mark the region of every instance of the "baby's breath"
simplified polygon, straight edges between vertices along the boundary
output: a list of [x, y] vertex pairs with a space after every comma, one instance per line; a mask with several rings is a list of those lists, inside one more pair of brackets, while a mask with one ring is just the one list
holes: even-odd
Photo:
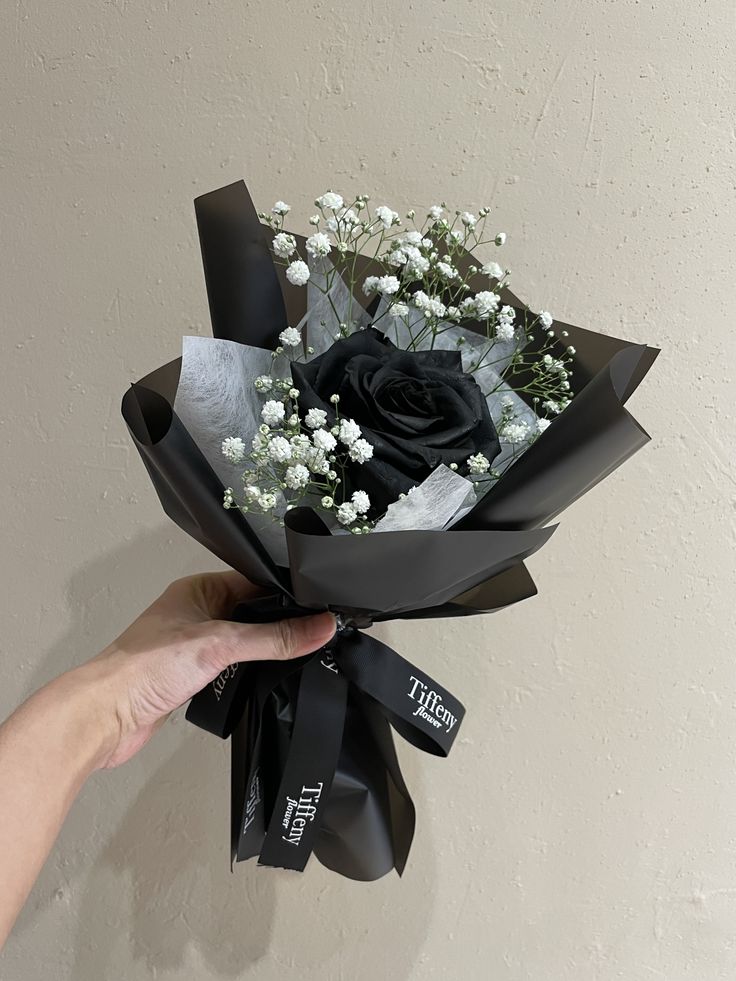
[[254, 388], [265, 397], [261, 413], [263, 421], [252, 442], [251, 453], [247, 452], [244, 440], [239, 436], [227, 436], [222, 443], [222, 454], [232, 463], [243, 463], [246, 468], [242, 474], [243, 494], [238, 504], [234, 488], [227, 488], [222, 504], [227, 509], [237, 506], [244, 513], [271, 513], [275, 520], [282, 521], [286, 511], [302, 504], [335, 514], [339, 524], [350, 531], [369, 532], [373, 523], [365, 520], [371, 505], [368, 493], [358, 490], [347, 499], [342, 475], [347, 467], [363, 464], [373, 456], [373, 447], [362, 435], [362, 430], [353, 419], [338, 417], [338, 395], [331, 397], [336, 419], [331, 429], [327, 429], [328, 417], [326, 410], [311, 408], [301, 415], [297, 402], [300, 393], [288, 379], [270, 379], [272, 385], [265, 385], [262, 376], [255, 380]]
[[[465, 370], [479, 380], [485, 397], [492, 401], [497, 430], [508, 465], [546, 431], [552, 420], [564, 410], [572, 398], [572, 362], [575, 352], [564, 331], [556, 331], [552, 314], [545, 309], [536, 314], [503, 302], [503, 292], [509, 283], [510, 270], [494, 259], [475, 266], [470, 253], [506, 245], [507, 233], [488, 229], [490, 207], [450, 210], [444, 201], [402, 212], [383, 202], [374, 207], [365, 192], [350, 197], [330, 189], [315, 198], [316, 211], [307, 219], [312, 230], [301, 250], [297, 238], [282, 227], [290, 206], [281, 200], [259, 218], [273, 230], [272, 252], [292, 285], [321, 291], [328, 300], [336, 277], [342, 277], [350, 291], [349, 305], [334, 333], [337, 341], [355, 330], [363, 294], [364, 304], [380, 302], [382, 311], [372, 322], [412, 326], [407, 350], [432, 349], [445, 331], [454, 330], [454, 347], [463, 354]], [[263, 399], [261, 424], [249, 450], [240, 434], [225, 436], [221, 449], [229, 462], [244, 464], [242, 496], [228, 487], [223, 506], [270, 513], [282, 521], [284, 512], [302, 502], [330, 514], [340, 525], [358, 535], [371, 531], [369, 495], [360, 489], [347, 496], [344, 480], [345, 469], [370, 461], [374, 450], [355, 421], [340, 415], [339, 395], [331, 395], [329, 412], [315, 408], [300, 412], [297, 393], [289, 378], [277, 378], [274, 373], [256, 378], [254, 387]], [[274, 372], [285, 356], [296, 361], [314, 353], [294, 326], [281, 331], [274, 358]], [[497, 480], [500, 474], [480, 452], [460, 464], [460, 472], [481, 483]], [[365, 276], [357, 256], [373, 257], [371, 275]], [[533, 409], [533, 415], [508, 394], [511, 390]], [[322, 275], [311, 275], [315, 262], [326, 266]], [[486, 377], [499, 378], [491, 388]]]

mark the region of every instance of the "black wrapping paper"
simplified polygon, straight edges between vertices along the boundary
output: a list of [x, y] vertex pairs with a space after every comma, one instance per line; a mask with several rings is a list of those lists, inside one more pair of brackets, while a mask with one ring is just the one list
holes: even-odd
[[[188, 720], [224, 738], [232, 735], [232, 855], [238, 861], [258, 855], [261, 863], [302, 870], [312, 851], [325, 866], [353, 879], [368, 880], [405, 867], [414, 829], [415, 811], [399, 768], [393, 741], [394, 731], [424, 752], [448, 754], [465, 710], [445, 688], [363, 630], [383, 620], [474, 615], [494, 611], [533, 595], [536, 589], [523, 562], [553, 534], [546, 523], [632, 455], [649, 439], [624, 404], [654, 361], [657, 350], [560, 323], [574, 345], [573, 400], [464, 519], [447, 531], [400, 531], [361, 536], [333, 536], [313, 510], [296, 508], [285, 517], [288, 566], [276, 565], [241, 511], [221, 507], [224, 488], [173, 409], [181, 361], [172, 361], [132, 386], [122, 399], [124, 417], [166, 513], [191, 536], [232, 567], [268, 591], [268, 596], [233, 612], [241, 622], [263, 622], [329, 608], [339, 616], [339, 630], [328, 648], [289, 664], [248, 664], [232, 668], [191, 701]], [[274, 349], [280, 331], [303, 316], [307, 292], [291, 286], [270, 257], [271, 232], [260, 223], [243, 181], [199, 197], [195, 204], [214, 337]], [[521, 302], [507, 290], [501, 300], [521, 310]], [[371, 273], [370, 259], [357, 257], [366, 275]]]

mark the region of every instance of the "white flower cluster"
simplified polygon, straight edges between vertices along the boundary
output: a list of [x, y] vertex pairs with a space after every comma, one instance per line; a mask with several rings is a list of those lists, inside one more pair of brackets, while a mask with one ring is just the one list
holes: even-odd
[[527, 440], [530, 434], [529, 426], [525, 421], [515, 422], [508, 421], [499, 431], [499, 435], [506, 441], [513, 444], [522, 443]]
[[392, 275], [381, 276], [383, 277], [370, 276], [365, 279], [363, 285], [363, 292], [367, 295], [377, 292], [389, 296], [397, 293], [400, 287], [400, 283], [397, 277]]
[[503, 279], [505, 274], [503, 269], [496, 261], [492, 261], [485, 264], [481, 268], [481, 272], [486, 276], [493, 279], [499, 280]]
[[407, 317], [409, 313], [409, 306], [403, 302], [393, 302], [388, 311], [388, 314], [392, 319], [403, 318]]
[[351, 419], [342, 419], [332, 431], [337, 430], [336, 434], [340, 440], [346, 447], [350, 460], [360, 464], [368, 462], [373, 456], [373, 447], [363, 438], [361, 428]]
[[496, 322], [495, 334], [498, 339], [503, 342], [509, 342], [515, 339], [515, 327], [514, 322], [516, 313], [513, 307], [506, 305], [501, 308], [498, 314]]
[[268, 427], [273, 427], [280, 426], [283, 422], [285, 418], [285, 407], [283, 402], [275, 400], [268, 400], [265, 404], [262, 409], [261, 415], [264, 422]]
[[439, 319], [445, 316], [447, 309], [444, 303], [438, 298], [428, 296], [424, 291], [420, 290], [413, 294], [412, 300], [414, 304], [428, 319], [431, 318]]
[[281, 258], [289, 258], [295, 252], [297, 247], [296, 240], [291, 234], [281, 232], [276, 234], [273, 240], [272, 247], [275, 254]]
[[226, 459], [235, 464], [242, 462], [245, 458], [246, 452], [245, 445], [242, 439], [238, 437], [228, 437], [222, 443], [222, 452]]
[[481, 453], [477, 453], [477, 454], [470, 456], [467, 461], [468, 470], [471, 475], [480, 475], [488, 472], [490, 468], [490, 461]]
[[484, 320], [490, 318], [496, 311], [500, 302], [500, 296], [492, 291], [481, 291], [473, 296], [465, 298], [460, 305], [460, 309], [466, 316]]
[[385, 257], [386, 264], [401, 271], [402, 278], [407, 282], [412, 282], [420, 279], [428, 273], [432, 262], [437, 260], [437, 256], [433, 240], [423, 235], [420, 231], [412, 230], [393, 239], [391, 248]]
[[[318, 500], [322, 509], [334, 512], [338, 522], [356, 534], [367, 533], [372, 526], [366, 517], [371, 507], [370, 495], [357, 489], [347, 501], [340, 492], [342, 480], [338, 473], [353, 464], [364, 464], [373, 457], [373, 446], [363, 437], [361, 427], [351, 418], [340, 418], [337, 412], [338, 396], [332, 396], [331, 401], [335, 408], [335, 421], [329, 426], [328, 411], [311, 407], [301, 416], [298, 407], [299, 392], [288, 378], [277, 379], [260, 375], [253, 384], [257, 391], [266, 395], [282, 391], [283, 398], [267, 397], [262, 405], [260, 426], [252, 441], [250, 454], [241, 436], [229, 436], [222, 441], [222, 454], [233, 464], [245, 464], [243, 502], [240, 506], [243, 511], [280, 512], [280, 501], [287, 510], [307, 499], [313, 507]], [[227, 488], [223, 502], [226, 508], [236, 506], [233, 488]], [[282, 343], [289, 341], [285, 330], [281, 336]]]
[[314, 257], [322, 257], [328, 255], [332, 248], [332, 243], [330, 237], [325, 233], [321, 232], [317, 232], [306, 239], [305, 247], [307, 252]]
[[436, 263], [436, 268], [437, 272], [442, 279], [450, 282], [459, 278], [459, 273], [449, 260], [449, 256], [445, 259], [441, 260]]
[[386, 206], [380, 206], [375, 209], [375, 215], [381, 223], [384, 229], [388, 229], [395, 225], [400, 224], [399, 214]]
[[310, 278], [310, 271], [309, 267], [305, 261], [298, 259], [290, 263], [286, 269], [286, 276], [288, 281], [293, 285], [298, 286], [302, 286], [306, 284]]
[[[386, 202], [369, 208], [365, 193], [349, 198], [331, 189], [315, 198], [315, 213], [308, 218], [313, 232], [303, 240], [283, 229], [283, 219], [292, 209], [280, 200], [261, 219], [273, 229], [272, 249], [275, 259], [284, 265], [288, 282], [298, 287], [311, 283], [326, 295], [339, 275], [350, 287], [350, 307], [334, 337], [346, 337], [361, 317], [352, 315], [353, 302], [364, 313], [358, 297], [380, 298], [380, 313], [389, 323], [403, 320], [410, 333], [409, 351], [434, 347], [436, 336], [453, 329], [457, 345], [466, 348], [463, 361], [469, 374], [502, 363], [503, 384], [518, 392], [533, 409], [537, 422], [515, 417], [509, 405], [503, 408], [497, 429], [501, 440], [512, 448], [513, 459], [527, 448], [570, 403], [573, 347], [567, 346], [565, 330], [554, 329], [554, 319], [547, 309], [535, 314], [512, 307], [504, 293], [511, 273], [495, 259], [474, 266], [471, 252], [484, 247], [504, 247], [507, 233], [488, 229], [489, 208], [451, 211], [443, 200], [422, 210], [423, 220], [412, 208], [403, 216]], [[284, 408], [286, 390], [264, 375], [255, 384], [265, 397], [264, 426], [290, 441], [296, 436], [307, 438], [311, 454], [344, 455], [346, 466], [370, 459], [373, 448], [342, 419], [330, 428], [326, 412], [310, 408], [302, 420], [295, 405]], [[300, 358], [302, 339], [297, 328], [289, 327], [280, 332], [277, 353]], [[355, 502], [335, 495], [332, 487], [319, 498], [341, 520], [351, 515]], [[474, 454], [459, 469], [473, 477], [498, 477], [483, 454]], [[303, 472], [297, 470], [273, 490], [302, 491]], [[290, 463], [309, 470], [308, 492], [316, 491], [314, 477], [325, 478], [305, 460]], [[363, 264], [354, 262], [355, 255], [374, 255], [369, 275], [360, 272]], [[272, 463], [284, 468], [284, 446], [277, 442]], [[243, 448], [226, 440], [223, 449], [234, 461]], [[359, 510], [347, 525], [354, 531], [362, 514]], [[271, 403], [278, 403], [281, 394], [281, 412]]]
[[344, 525], [350, 525], [358, 519], [367, 513], [370, 507], [370, 500], [369, 496], [366, 492], [358, 490], [353, 493], [350, 501], [339, 505], [336, 511], [336, 515], [339, 522]]
[[344, 207], [344, 199], [340, 194], [330, 191], [315, 199], [315, 204], [323, 211], [330, 210], [336, 212]]
[[[330, 189], [314, 199], [318, 212], [308, 219], [316, 230], [304, 242], [304, 257], [297, 255], [297, 239], [282, 229], [283, 217], [292, 209], [282, 201], [276, 202], [269, 215], [260, 216], [276, 231], [272, 245], [275, 256], [286, 264], [286, 277], [292, 285], [303, 286], [313, 277], [309, 265], [336, 251], [338, 260], [369, 245], [386, 274], [370, 274], [360, 284], [366, 296], [380, 295], [387, 303], [387, 314], [392, 318], [407, 318], [412, 305], [420, 311], [433, 332], [442, 328], [440, 322], [458, 323], [470, 319], [487, 323], [488, 339], [511, 341], [516, 334], [510, 319], [497, 315], [501, 297], [497, 292], [470, 286], [465, 257], [470, 249], [485, 244], [503, 245], [507, 239], [503, 231], [484, 238], [484, 228], [490, 209], [484, 206], [476, 213], [464, 209], [449, 213], [444, 203], [430, 205], [423, 225], [415, 224], [416, 211], [410, 210], [407, 215], [415, 227], [404, 228], [398, 211], [384, 203], [368, 211], [368, 195], [359, 194], [350, 200]], [[496, 262], [488, 262], [480, 270], [483, 276], [503, 286], [509, 273]], [[480, 271], [471, 266], [471, 274]]]
[[302, 339], [299, 330], [293, 327], [288, 327], [279, 334], [280, 343], [285, 347], [295, 347], [299, 345]]

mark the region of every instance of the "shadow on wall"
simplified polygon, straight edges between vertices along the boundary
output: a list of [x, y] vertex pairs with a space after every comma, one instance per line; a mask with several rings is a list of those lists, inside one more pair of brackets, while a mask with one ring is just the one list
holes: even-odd
[[[119, 978], [119, 964], [133, 958], [145, 965], [141, 978], [182, 965], [192, 944], [218, 977], [241, 977], [248, 964], [258, 960], [268, 949], [275, 899], [273, 880], [249, 866], [244, 875], [229, 873], [229, 745], [186, 724], [181, 710], [131, 764], [93, 777], [74, 808], [13, 935], [20, 945], [39, 914], [60, 915], [76, 922], [76, 937], [65, 941], [66, 951], [74, 960], [67, 977], [85, 981]], [[212, 567], [215, 560], [169, 525], [142, 534], [71, 575], [66, 597], [73, 620], [67, 633], [36, 668], [30, 691], [104, 647], [175, 578]], [[71, 934], [75, 924], [66, 922], [66, 930]]]
[[114, 947], [97, 943], [100, 933], [90, 934], [90, 924], [100, 920], [97, 910], [101, 895], [114, 909], [116, 880], [124, 885], [120, 927], [133, 960], [145, 963], [147, 977], [183, 968], [190, 960], [192, 946], [215, 977], [237, 978], [268, 953], [275, 909], [275, 882], [265, 869], [239, 866], [235, 875], [229, 871], [228, 776], [229, 755], [205, 736], [184, 737], [184, 724], [178, 727], [179, 748], [151, 774], [87, 878], [80, 909], [73, 979], [119, 978]]
[[[118, 770], [96, 775], [84, 790], [16, 928], [17, 944], [31, 943], [34, 919], [42, 914], [64, 919], [59, 934], [69, 936], [76, 920], [75, 940], [66, 940], [59, 966], [69, 960], [67, 977], [85, 981], [119, 978], [119, 966], [134, 959], [145, 978], [182, 969], [197, 956], [209, 976], [227, 978], [282, 978], [307, 966], [343, 966], [343, 956], [350, 955], [349, 976], [355, 981], [381, 976], [397, 980], [410, 977], [429, 925], [436, 865], [423, 795], [415, 794], [421, 827], [404, 881], [392, 875], [374, 884], [352, 883], [322, 869], [313, 861], [303, 877], [258, 867], [255, 862], [240, 864], [232, 875], [229, 866], [229, 745], [187, 725], [180, 711], [138, 758]], [[71, 576], [67, 598], [75, 622], [38, 668], [33, 683], [35, 687], [104, 646], [174, 578], [212, 566], [212, 558], [166, 525], [138, 537]], [[300, 931], [276, 952], [272, 942], [278, 889], [279, 921], [301, 923]], [[405, 754], [407, 782], [418, 791], [420, 766], [413, 751]], [[395, 904], [396, 917], [384, 918], [385, 902]], [[335, 907], [343, 912], [339, 923], [334, 918]], [[122, 819], [117, 817], [134, 796]]]

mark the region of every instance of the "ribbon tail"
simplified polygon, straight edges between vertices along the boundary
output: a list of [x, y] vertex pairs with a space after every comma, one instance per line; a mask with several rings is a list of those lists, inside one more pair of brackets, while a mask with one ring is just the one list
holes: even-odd
[[378, 639], [355, 629], [343, 632], [335, 656], [340, 669], [359, 690], [373, 698], [381, 712], [401, 736], [417, 748], [434, 755], [448, 756], [465, 714], [465, 709], [461, 702], [439, 683]]
[[369, 699], [363, 699], [366, 704], [364, 710], [369, 720], [374, 740], [379, 749], [386, 768], [386, 781], [393, 849], [393, 864], [399, 875], [403, 874], [411, 847], [415, 829], [416, 817], [415, 806], [403, 777], [396, 752], [391, 726], [377, 705]]
[[251, 700], [231, 736], [231, 863], [241, 860], [239, 853], [241, 840], [250, 829], [256, 835], [260, 824], [261, 837], [265, 833], [263, 818], [263, 790], [259, 782], [258, 749], [252, 736], [252, 730], [256, 708]]
[[446, 757], [458, 732], [464, 713], [463, 705], [440, 684], [376, 638], [351, 628], [340, 629], [333, 651], [335, 662], [351, 683], [351, 689], [342, 750], [334, 785], [314, 853], [320, 862], [332, 870], [355, 880], [373, 881], [395, 868], [400, 875], [406, 866], [415, 828], [415, 808], [400, 768], [394, 744], [392, 728], [420, 750]]
[[323, 649], [310, 660], [302, 672], [289, 751], [259, 859], [259, 864], [302, 871], [311, 855], [330, 793], [341, 749], [347, 704], [347, 679], [336, 668], [331, 656]]
[[238, 725], [232, 733], [231, 746], [231, 862], [238, 862], [258, 855], [264, 839], [267, 825], [268, 789], [268, 768], [262, 765], [263, 742], [262, 727], [262, 712], [265, 699], [257, 694], [250, 700]]

